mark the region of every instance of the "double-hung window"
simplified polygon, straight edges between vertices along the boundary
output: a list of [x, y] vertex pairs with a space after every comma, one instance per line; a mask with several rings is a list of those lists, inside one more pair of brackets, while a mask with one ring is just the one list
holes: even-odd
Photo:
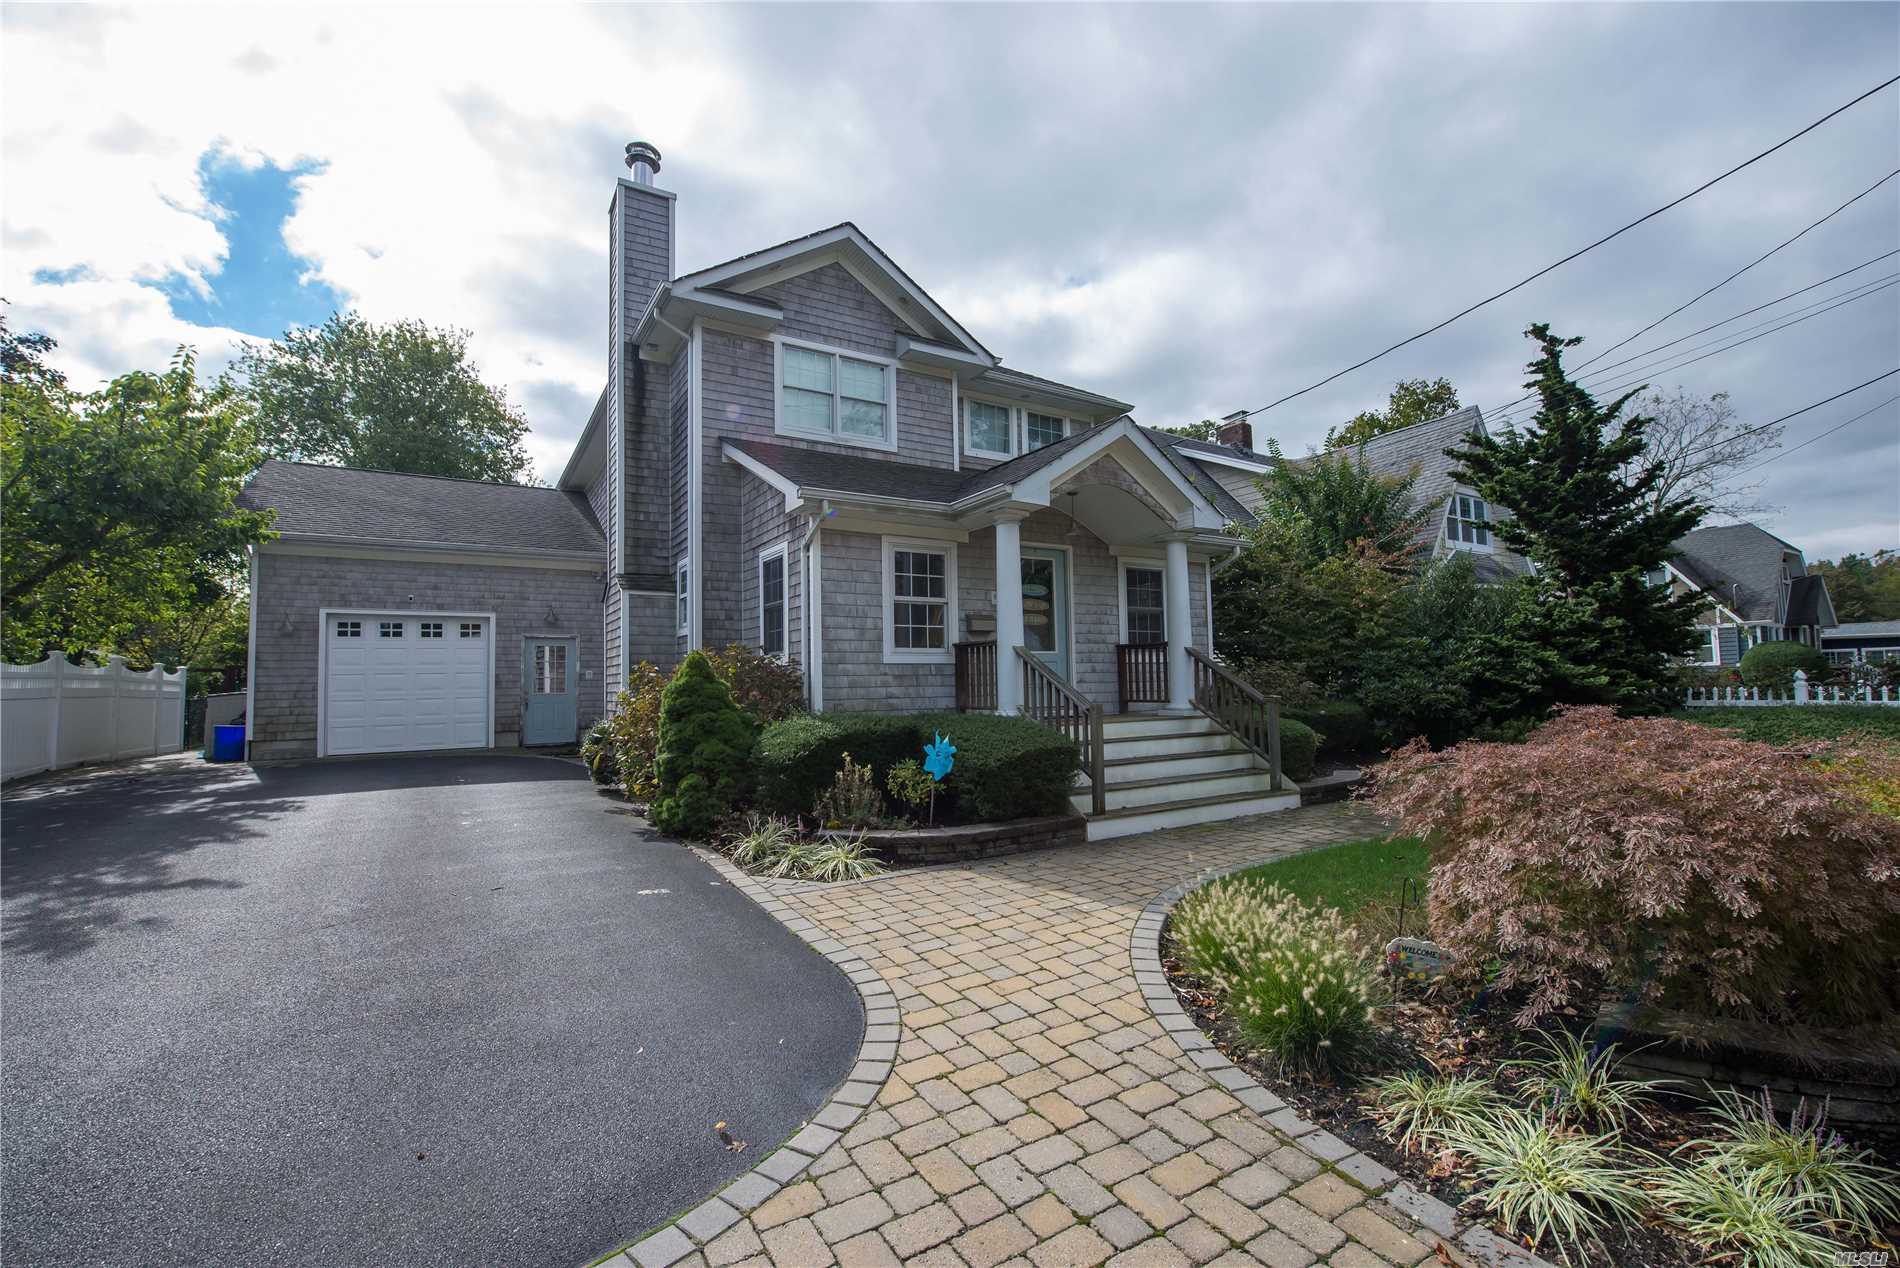
[[1164, 573], [1162, 569], [1130, 565], [1124, 571], [1126, 628], [1125, 641], [1131, 644], [1154, 644], [1166, 642], [1164, 587]]
[[1487, 503], [1474, 495], [1460, 493], [1453, 496], [1450, 505], [1447, 524], [1448, 540], [1454, 544], [1487, 547], [1491, 546], [1491, 532]]
[[776, 430], [782, 433], [838, 440], [842, 442], [890, 449], [895, 443], [892, 416], [893, 372], [888, 363], [783, 341], [779, 346], [779, 394]]
[[683, 560], [678, 563], [676, 570], [676, 629], [678, 634], [683, 636], [689, 634], [690, 603], [690, 589], [689, 564]]
[[966, 426], [965, 451], [980, 456], [1007, 458], [1014, 454], [1012, 410], [1006, 406], [978, 400], [966, 400], [965, 404]]
[[1696, 663], [1715, 665], [1720, 663], [1720, 641], [1719, 628], [1715, 626], [1702, 627], [1706, 643], [1695, 655]]
[[939, 661], [949, 659], [956, 616], [956, 547], [947, 543], [911, 541], [886, 538], [884, 556], [885, 659], [896, 661]]
[[786, 551], [782, 545], [759, 555], [759, 649], [763, 654], [783, 659], [786, 654]]
[[1033, 451], [1062, 440], [1066, 433], [1066, 422], [1063, 418], [1031, 411], [1025, 411], [1025, 451]]

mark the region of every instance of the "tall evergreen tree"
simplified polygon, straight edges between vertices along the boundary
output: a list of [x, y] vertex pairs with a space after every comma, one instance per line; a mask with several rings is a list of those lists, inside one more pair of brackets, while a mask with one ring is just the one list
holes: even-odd
[[1561, 354], [1582, 339], [1554, 337], [1545, 323], [1527, 330], [1543, 351], [1528, 367], [1541, 405], [1526, 428], [1489, 436], [1474, 432], [1446, 453], [1461, 465], [1452, 477], [1514, 515], [1493, 525], [1498, 537], [1536, 563], [1544, 624], [1552, 647], [1592, 674], [1572, 692], [1579, 700], [1602, 699], [1630, 710], [1658, 710], [1671, 704], [1668, 666], [1692, 648], [1695, 599], [1676, 597], [1648, 580], [1671, 554], [1671, 544], [1701, 521], [1705, 509], [1690, 497], [1656, 499], [1654, 489], [1665, 476], [1664, 466], [1646, 452], [1647, 417], [1620, 415], [1640, 388], [1604, 407], [1565, 374]]

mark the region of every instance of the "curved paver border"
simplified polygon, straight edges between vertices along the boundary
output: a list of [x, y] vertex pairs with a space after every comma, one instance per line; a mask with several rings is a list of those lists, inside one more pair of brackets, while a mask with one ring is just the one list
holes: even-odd
[[1163, 969], [1159, 946], [1168, 914], [1188, 894], [1218, 879], [1260, 865], [1256, 861], [1207, 870], [1156, 895], [1134, 922], [1130, 940], [1131, 964], [1143, 999], [1165, 1031], [1207, 1075], [1324, 1166], [1337, 1170], [1383, 1201], [1483, 1263], [1518, 1268], [1549, 1268], [1553, 1266], [1486, 1228], [1458, 1218], [1455, 1209], [1417, 1188], [1377, 1161], [1354, 1149], [1351, 1145], [1300, 1116], [1297, 1111], [1222, 1054], [1182, 1006]]
[[864, 1114], [893, 1070], [901, 1030], [898, 1001], [886, 981], [857, 954], [790, 908], [767, 883], [744, 872], [722, 856], [702, 849], [693, 851], [727, 882], [742, 892], [844, 973], [857, 989], [864, 1012], [864, 1032], [852, 1070], [800, 1130], [711, 1197], [633, 1243], [594, 1262], [607, 1265], [619, 1256], [643, 1268], [666, 1268], [712, 1240], [799, 1177]]

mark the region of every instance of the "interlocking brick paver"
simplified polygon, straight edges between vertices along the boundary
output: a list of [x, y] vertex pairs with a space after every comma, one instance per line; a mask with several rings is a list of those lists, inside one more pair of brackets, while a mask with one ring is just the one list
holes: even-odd
[[[1383, 1171], [1311, 1125], [1218, 1057], [1198, 1031], [1163, 1028], [1142, 992], [1166, 987], [1152, 953], [1158, 918], [1140, 919], [1155, 896], [1204, 874], [1369, 834], [1379, 826], [1354, 807], [1321, 807], [834, 886], [746, 881], [794, 930], [837, 959], [868, 994], [867, 1035], [845, 1097], [820, 1111], [798, 1138], [800, 1152], [767, 1156], [780, 1175], [722, 1195], [742, 1218], [693, 1242], [679, 1268], [887, 1268], [1186, 1268], [1187, 1264], [1370, 1265], [1370, 1255], [1415, 1265], [1437, 1241], [1411, 1218], [1439, 1219], [1438, 1212], [1395, 1191], [1389, 1206], [1327, 1171], [1320, 1160], [1341, 1161], [1375, 1193], [1391, 1182]], [[808, 1173], [745, 1212], [774, 1183], [809, 1165]], [[1130, 955], [1132, 937], [1146, 941], [1140, 982]]]

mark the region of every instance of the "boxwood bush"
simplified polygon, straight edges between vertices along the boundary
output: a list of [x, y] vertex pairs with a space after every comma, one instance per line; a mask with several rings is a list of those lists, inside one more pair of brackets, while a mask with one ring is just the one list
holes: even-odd
[[952, 775], [940, 786], [937, 823], [986, 822], [1061, 813], [1068, 809], [1080, 756], [1075, 744], [1057, 732], [1027, 719], [949, 712], [905, 714], [828, 713], [796, 716], [764, 728], [754, 758], [760, 807], [777, 813], [809, 815], [821, 791], [833, 781], [847, 751], [857, 763], [871, 764], [878, 787], [885, 787], [890, 767], [922, 756], [923, 746], [941, 733], [957, 747]]
[[1758, 644], [1743, 655], [1740, 665], [1741, 678], [1746, 686], [1785, 693], [1792, 692], [1794, 671], [1803, 670], [1811, 681], [1826, 671], [1827, 664], [1821, 653], [1806, 645], [1795, 641], [1782, 640]]
[[1367, 712], [1361, 704], [1346, 700], [1324, 700], [1312, 704], [1289, 707], [1285, 712], [1286, 716], [1301, 722], [1319, 734], [1319, 751], [1331, 757], [1342, 757], [1360, 754], [1373, 747], [1373, 729]]
[[1282, 773], [1290, 780], [1301, 781], [1312, 777], [1320, 739], [1318, 733], [1311, 727], [1297, 719], [1282, 717], [1280, 724], [1281, 756]]

